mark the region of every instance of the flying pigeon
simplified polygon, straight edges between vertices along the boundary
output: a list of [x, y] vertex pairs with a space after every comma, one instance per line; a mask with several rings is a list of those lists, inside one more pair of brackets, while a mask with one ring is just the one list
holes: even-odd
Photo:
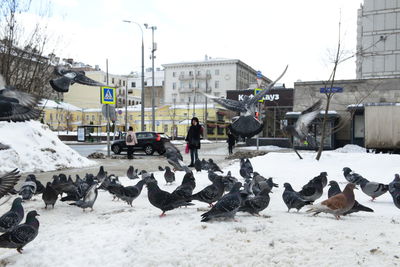
[[271, 192], [269, 188], [265, 188], [256, 195], [255, 197], [244, 200], [238, 211], [247, 212], [253, 215], [259, 215], [259, 213], [263, 210], [268, 207], [270, 200], [269, 192], [270, 193]]
[[42, 198], [45, 204], [45, 209], [47, 209], [47, 206], [50, 205], [54, 208], [54, 206], [58, 198], [58, 192], [52, 187], [52, 183], [51, 182], [47, 182], [46, 187], [42, 195]]
[[[348, 211], [343, 214], [343, 215], [347, 215], [353, 213], [361, 211], [370, 212], [374, 212], [372, 209], [362, 205], [357, 201], [355, 199], [355, 202], [352, 208]], [[332, 181], [328, 182], [330, 187], [328, 191], [328, 197], [331, 197], [340, 193], [341, 193], [341, 190], [337, 182], [332, 180]]]
[[19, 172], [17, 169], [15, 169], [10, 172], [7, 173], [0, 177], [0, 198], [7, 194], [14, 189], [14, 187], [18, 182], [20, 177]]
[[38, 233], [39, 226], [39, 222], [35, 217], [40, 215], [34, 210], [28, 213], [26, 218], [26, 222], [17, 226], [11, 231], [7, 232], [0, 236], [0, 248], [15, 248], [18, 252], [22, 254], [23, 248], [26, 245], [30, 242], [35, 239]]
[[395, 176], [394, 180], [390, 183], [389, 184], [389, 193], [392, 195], [393, 201], [396, 207], [400, 209], [400, 178], [399, 174], [395, 174]]
[[290, 209], [294, 208], [298, 211], [306, 205], [308, 205], [312, 203], [312, 201], [305, 200], [299, 193], [294, 191], [292, 187], [289, 183], [284, 183], [284, 187], [285, 189], [282, 195], [283, 200], [286, 205], [288, 209], [288, 212], [290, 212]]
[[[24, 121], [32, 119], [37, 119], [41, 114], [41, 110], [36, 108], [39, 101], [39, 97], [28, 93], [12, 89], [1, 88], [3, 87], [0, 83], [0, 121]], [[0, 75], [0, 81], [2, 78]]]
[[159, 216], [161, 217], [166, 216], [165, 212], [168, 211], [172, 210], [179, 207], [193, 205], [192, 203], [188, 203], [186, 199], [183, 198], [176, 194], [172, 194], [168, 192], [161, 190], [158, 186], [156, 181], [151, 181], [151, 180], [146, 182], [147, 187], [148, 191], [148, 199], [151, 204], [155, 207], [160, 209], [163, 213]]
[[165, 169], [164, 177], [167, 184], [169, 183], [172, 184], [175, 180], [175, 173], [171, 171], [170, 167], [166, 166]]
[[166, 151], [164, 155], [166, 156], [168, 163], [172, 165], [175, 171], [176, 170], [180, 171], [184, 171], [187, 173], [191, 172], [189, 168], [183, 163], [183, 158], [180, 152], [173, 144], [168, 141], [164, 141], [164, 146]]
[[84, 212], [86, 208], [91, 208], [92, 212], [93, 210], [93, 206], [97, 198], [98, 192], [97, 187], [97, 183], [94, 183], [88, 190], [83, 199], [81, 200], [79, 200], [73, 203], [70, 203], [70, 205], [74, 205], [79, 207], [83, 209]]
[[22, 220], [24, 216], [24, 210], [22, 204], [21, 206], [22, 200], [21, 198], [15, 198], [13, 202], [10, 210], [0, 217], [0, 232], [7, 232], [13, 230]]
[[299, 139], [301, 143], [305, 143], [314, 148], [317, 146], [315, 139], [309, 132], [308, 127], [312, 121], [316, 118], [320, 111], [321, 103], [321, 99], [305, 110], [301, 112], [301, 114], [297, 120], [294, 125], [289, 125], [284, 127], [283, 130], [286, 134], [295, 138]]
[[62, 66], [57, 66], [55, 69], [55, 74], [62, 77], [55, 78], [50, 80], [50, 84], [53, 89], [58, 92], [65, 93], [69, 91], [69, 86], [75, 83], [75, 82], [81, 84], [91, 86], [105, 86], [105, 85], [101, 83], [91, 79], [86, 76], [84, 71], [75, 71], [71, 69], [69, 70]]
[[221, 178], [216, 178], [211, 185], [207, 186], [203, 189], [190, 197], [191, 200], [198, 200], [198, 201], [207, 203], [211, 207], [214, 205], [211, 203], [218, 201], [222, 196], [223, 195], [225, 186]]
[[240, 189], [243, 185], [239, 182], [235, 184], [230, 192], [222, 197], [211, 209], [211, 210], [201, 215], [202, 219], [201, 220], [202, 222], [206, 222], [216, 218], [233, 218], [240, 207], [242, 203], [247, 196], [247, 192], [240, 192]]
[[262, 91], [253, 97], [245, 96], [242, 101], [233, 100], [221, 98], [206, 94], [203, 93], [203, 95], [211, 99], [215, 102], [232, 111], [238, 112], [241, 114], [229, 127], [232, 133], [237, 136], [247, 137], [251, 137], [257, 134], [262, 131], [264, 125], [256, 118], [254, 116], [257, 109], [258, 101], [263, 99], [270, 91], [270, 90], [275, 84], [286, 72], [288, 65], [283, 72], [276, 80], [269, 84], [267, 88], [263, 89]]
[[316, 215], [321, 212], [333, 214], [336, 219], [340, 219], [340, 216], [347, 212], [354, 206], [355, 200], [354, 192], [352, 191], [357, 187], [352, 183], [348, 183], [345, 188], [343, 192], [333, 196], [325, 200], [318, 204], [311, 205], [307, 212], [312, 212]]

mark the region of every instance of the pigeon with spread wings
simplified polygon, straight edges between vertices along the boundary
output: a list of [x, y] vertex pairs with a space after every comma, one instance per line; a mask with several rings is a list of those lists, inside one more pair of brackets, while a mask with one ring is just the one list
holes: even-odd
[[251, 137], [257, 134], [262, 131], [264, 125], [256, 118], [254, 117], [257, 107], [258, 101], [263, 99], [266, 94], [270, 93], [270, 89], [274, 86], [276, 82], [280, 80], [286, 72], [288, 65], [283, 72], [276, 80], [269, 84], [267, 88], [264, 89], [258, 94], [253, 97], [248, 96], [244, 96], [242, 101], [238, 101], [229, 99], [218, 98], [214, 96], [206, 94], [202, 94], [211, 99], [215, 102], [232, 111], [239, 112], [240, 116], [234, 121], [230, 127], [232, 133], [238, 136], [247, 137]]
[[70, 69], [66, 69], [66, 68], [62, 66], [59, 66], [55, 68], [55, 73], [60, 77], [53, 79], [50, 80], [50, 84], [53, 89], [58, 92], [65, 93], [69, 91], [69, 86], [75, 83], [77, 83], [90, 86], [105, 86], [105, 85], [101, 83], [91, 79], [86, 76], [84, 71], [75, 71]]

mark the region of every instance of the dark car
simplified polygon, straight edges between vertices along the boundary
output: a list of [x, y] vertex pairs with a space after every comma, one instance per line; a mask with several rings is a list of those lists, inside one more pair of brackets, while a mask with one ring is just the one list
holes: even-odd
[[[144, 151], [148, 155], [152, 155], [156, 151], [161, 155], [165, 153], [165, 149], [162, 141], [168, 141], [170, 140], [168, 136], [162, 133], [150, 132], [136, 132], [136, 135], [138, 143], [134, 147], [134, 151]], [[126, 133], [120, 132], [118, 139], [113, 142], [111, 146], [111, 150], [116, 154], [119, 154], [124, 151], [126, 152], [127, 148], [125, 140], [126, 140]]]

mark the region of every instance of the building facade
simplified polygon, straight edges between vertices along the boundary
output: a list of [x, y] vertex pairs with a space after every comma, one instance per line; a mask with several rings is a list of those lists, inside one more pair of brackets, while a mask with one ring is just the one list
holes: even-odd
[[358, 11], [357, 42], [356, 79], [376, 78], [391, 78], [400, 77], [400, 0], [364, 0], [364, 3]]
[[[194, 105], [197, 103], [205, 103], [206, 99], [201, 93], [205, 93], [213, 95], [217, 97], [226, 97], [226, 90], [231, 90], [244, 89], [248, 88], [251, 84], [256, 82], [257, 71], [241, 61], [236, 59], [211, 59], [206, 56], [205, 60], [179, 63], [163, 64], [165, 75], [164, 99], [166, 104], [185, 104], [190, 103]], [[263, 82], [268, 83], [272, 81], [263, 76], [262, 77]]]
[[[164, 71], [157, 67], [154, 72], [154, 77], [155, 99], [155, 106], [160, 106], [164, 104]], [[128, 76], [127, 83], [128, 89], [128, 93], [137, 99], [141, 99], [142, 82], [141, 73], [133, 73]], [[145, 98], [144, 103], [145, 107], [152, 107], [152, 68], [146, 68], [144, 75], [144, 80]]]

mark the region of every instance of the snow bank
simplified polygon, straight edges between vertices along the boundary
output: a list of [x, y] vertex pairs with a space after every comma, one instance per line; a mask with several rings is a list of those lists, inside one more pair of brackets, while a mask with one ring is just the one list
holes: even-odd
[[22, 172], [26, 172], [49, 171], [66, 168], [76, 168], [96, 165], [97, 163], [79, 155], [78, 153], [60, 141], [56, 134], [49, 129], [48, 126], [44, 125], [37, 121], [30, 121], [26, 122], [0, 122], [0, 142], [11, 147], [7, 150], [0, 150], [0, 173], [2, 173], [17, 168]]
[[357, 145], [351, 144], [349, 144], [337, 149], [334, 151], [341, 153], [366, 153], [366, 149]]

